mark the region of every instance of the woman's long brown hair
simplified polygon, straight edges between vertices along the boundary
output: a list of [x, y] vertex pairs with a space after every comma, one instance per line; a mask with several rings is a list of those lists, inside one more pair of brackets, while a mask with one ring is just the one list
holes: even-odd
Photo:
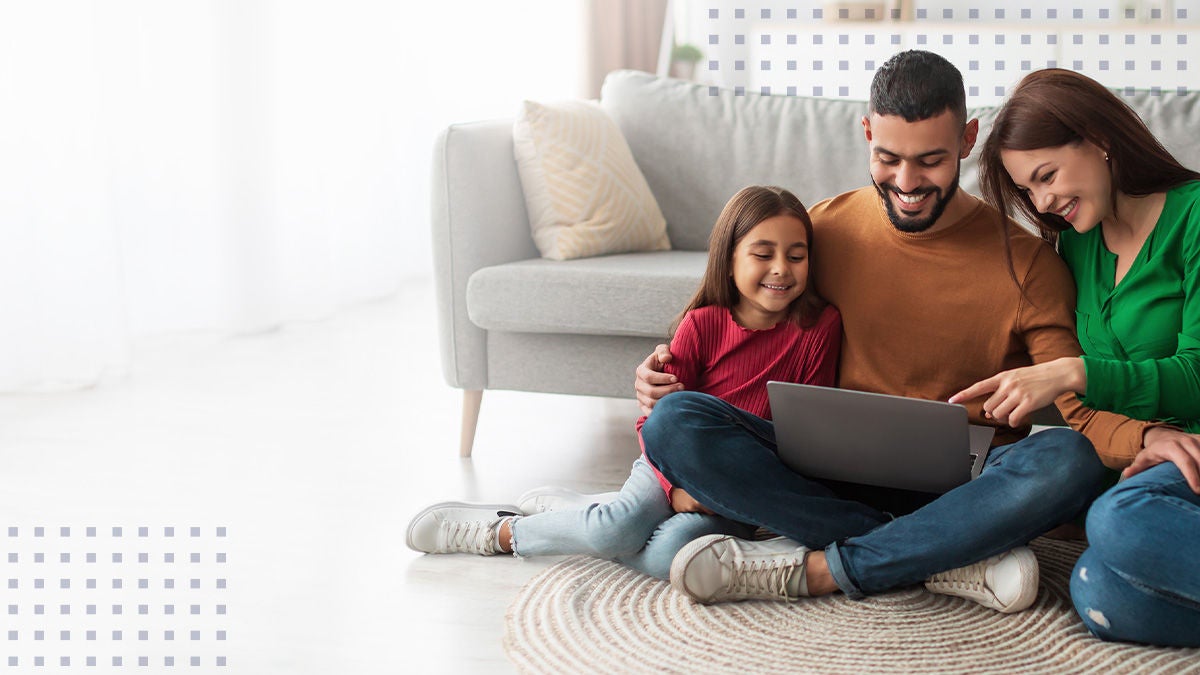
[[[1035, 150], [1088, 141], [1104, 150], [1108, 154], [1112, 188], [1112, 208], [1115, 215], [1117, 192], [1133, 196], [1142, 196], [1165, 191], [1189, 181], [1200, 180], [1200, 173], [1183, 167], [1150, 131], [1135, 111], [1115, 94], [1094, 80], [1073, 71], [1061, 69], [1044, 69], [1029, 74], [1021, 81], [1001, 108], [982, 149], [979, 162], [981, 189], [986, 200], [1006, 215], [1013, 214], [1013, 207], [1037, 226], [1042, 237], [1053, 244], [1057, 242], [1058, 234], [1071, 226], [1066, 220], [1054, 213], [1039, 213], [1025, 192], [1018, 188], [1003, 166], [1000, 155], [1002, 150]], [[1005, 219], [1006, 234], [1010, 223]]]

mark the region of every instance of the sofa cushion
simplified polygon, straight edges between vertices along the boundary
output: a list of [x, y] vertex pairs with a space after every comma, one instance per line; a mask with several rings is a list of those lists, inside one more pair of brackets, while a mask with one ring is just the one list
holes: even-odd
[[[610, 72], [602, 88], [601, 104], [619, 126], [664, 215], [673, 248], [687, 250], [704, 250], [708, 234], [723, 205], [738, 189], [751, 184], [775, 184], [791, 190], [806, 206], [869, 183], [868, 150], [860, 122], [867, 109], [867, 102], [746, 93], [631, 71]], [[1121, 97], [1144, 118], [1157, 137], [1186, 167], [1200, 167], [1200, 137], [1195, 132], [1195, 120], [1200, 107], [1200, 92], [1139, 92]], [[998, 106], [968, 108], [968, 116], [980, 119], [980, 134], [976, 150], [962, 162], [961, 189], [978, 196], [978, 151], [998, 111]]]
[[472, 322], [485, 329], [502, 331], [655, 337], [664, 338], [671, 323], [697, 289], [706, 264], [706, 252], [667, 251], [616, 255], [565, 261], [535, 259], [482, 268], [470, 276], [466, 294], [468, 314]]
[[741, 95], [731, 90], [711, 90], [708, 86], [631, 71], [619, 71], [609, 74], [602, 88], [601, 104], [619, 126], [666, 219], [668, 234], [674, 249], [705, 250], [709, 233], [726, 201], [741, 188], [754, 184], [778, 185], [795, 193], [806, 206], [869, 183], [868, 155], [860, 120], [867, 110], [864, 102], [783, 96]]
[[623, 252], [665, 250], [670, 248], [663, 216], [618, 127], [597, 104], [587, 101], [571, 101], [544, 105], [526, 100], [514, 125], [514, 152], [530, 219], [534, 242], [544, 258], [561, 260]]

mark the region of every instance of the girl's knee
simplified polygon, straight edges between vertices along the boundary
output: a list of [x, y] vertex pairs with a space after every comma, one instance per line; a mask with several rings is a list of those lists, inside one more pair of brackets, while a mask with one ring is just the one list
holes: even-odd
[[603, 518], [590, 522], [586, 534], [586, 542], [596, 556], [609, 559], [617, 558], [635, 553], [645, 547], [652, 534], [638, 523], [630, 520]]
[[700, 537], [713, 534], [723, 534], [746, 538], [753, 535], [754, 528], [731, 521], [721, 517], [697, 513], [678, 513], [663, 523], [653, 535], [650, 545], [668, 550], [677, 551], [690, 542]]

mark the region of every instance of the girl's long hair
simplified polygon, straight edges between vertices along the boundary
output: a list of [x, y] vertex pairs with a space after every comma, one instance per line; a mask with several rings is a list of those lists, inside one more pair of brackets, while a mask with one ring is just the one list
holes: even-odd
[[[737, 243], [758, 224], [769, 218], [780, 215], [795, 216], [804, 226], [810, 253], [813, 245], [813, 230], [811, 220], [803, 204], [790, 191], [774, 186], [751, 186], [742, 189], [727, 202], [719, 216], [709, 238], [707, 267], [699, 288], [686, 307], [672, 323], [669, 333], [671, 337], [688, 311], [711, 305], [733, 309], [741, 297], [732, 279], [732, 259]], [[813, 325], [827, 304], [817, 292], [812, 277], [810, 263], [804, 291], [789, 305], [789, 319], [805, 327]]]
[[[1054, 213], [1039, 213], [1026, 193], [1018, 188], [1001, 163], [1001, 150], [1035, 150], [1088, 141], [1107, 152], [1112, 183], [1112, 208], [1115, 216], [1117, 192], [1132, 196], [1142, 196], [1165, 191], [1186, 182], [1200, 179], [1200, 173], [1183, 167], [1155, 137], [1135, 111], [1111, 91], [1090, 78], [1069, 70], [1051, 68], [1033, 72], [1021, 81], [1001, 108], [982, 149], [979, 162], [981, 189], [986, 200], [1006, 216], [1018, 211], [1037, 226], [1042, 237], [1053, 244], [1057, 242], [1058, 234], [1071, 226], [1066, 220]], [[1005, 218], [1006, 235], [1009, 224]]]

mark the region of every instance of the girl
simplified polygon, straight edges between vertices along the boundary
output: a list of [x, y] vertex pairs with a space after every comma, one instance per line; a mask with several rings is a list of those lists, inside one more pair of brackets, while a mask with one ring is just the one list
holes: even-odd
[[1103, 462], [1127, 479], [1100, 497], [1089, 510], [1086, 526], [1090, 547], [1079, 559], [1070, 584], [1073, 603], [1089, 629], [1100, 638], [1179, 646], [1200, 647], [1200, 445], [1200, 174], [1181, 165], [1156, 139], [1135, 112], [1099, 83], [1072, 71], [1049, 69], [1027, 75], [1001, 109], [980, 157], [984, 196], [1003, 212], [1011, 203], [1037, 225], [1045, 239], [1058, 245], [1077, 285], [1077, 331], [1084, 355], [1003, 372], [956, 394], [951, 403], [987, 395], [982, 408], [1001, 423], [1017, 425], [1031, 412], [1058, 399], [1065, 414], [1082, 399], [1089, 407], [1124, 414], [1127, 422], [1105, 427], [1086, 418], [1075, 424], [1093, 443]]
[[[754, 186], [739, 191], [724, 207], [710, 235], [708, 265], [699, 289], [672, 328], [670, 370], [687, 389], [710, 394], [759, 416], [770, 418], [766, 381], [775, 380], [832, 386], [842, 334], [838, 312], [819, 298], [810, 281], [808, 259], [813, 230], [806, 210], [797, 198], [782, 188]], [[517, 514], [515, 506], [442, 503], [425, 508], [408, 524], [407, 546], [428, 553], [472, 553], [487, 555], [511, 552], [519, 556], [585, 554], [618, 561], [651, 576], [668, 580], [673, 555], [689, 541], [706, 534], [730, 534], [749, 539], [755, 528], [711, 514], [682, 490], [674, 489], [645, 458], [644, 451], [615, 500], [571, 510], [551, 510], [531, 515]]]

